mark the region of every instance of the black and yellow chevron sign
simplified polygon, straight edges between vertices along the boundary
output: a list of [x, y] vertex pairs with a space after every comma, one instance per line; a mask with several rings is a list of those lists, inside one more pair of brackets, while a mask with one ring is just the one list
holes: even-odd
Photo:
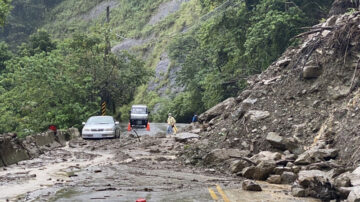
[[103, 116], [107, 115], [106, 114], [106, 102], [103, 102], [101, 106], [102, 117]]

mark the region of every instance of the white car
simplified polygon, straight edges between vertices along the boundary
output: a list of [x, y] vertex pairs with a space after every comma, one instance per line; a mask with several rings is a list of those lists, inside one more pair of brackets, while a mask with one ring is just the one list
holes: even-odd
[[119, 138], [120, 136], [120, 129], [119, 122], [115, 121], [113, 117], [111, 116], [93, 116], [88, 119], [86, 123], [84, 121], [83, 124], [84, 126], [82, 130], [82, 138], [86, 139], [95, 138]]

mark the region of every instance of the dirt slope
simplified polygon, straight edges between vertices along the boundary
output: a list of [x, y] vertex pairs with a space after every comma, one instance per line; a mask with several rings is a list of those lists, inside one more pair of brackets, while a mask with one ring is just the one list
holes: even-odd
[[265, 139], [269, 133], [274, 132], [291, 140], [306, 149], [319, 140], [324, 140], [332, 147], [339, 149], [338, 161], [348, 166], [356, 166], [360, 161], [360, 155], [356, 155], [360, 150], [360, 117], [359, 113], [360, 105], [359, 75], [360, 69], [359, 63], [360, 55], [360, 12], [330, 17], [326, 22], [315, 26], [299, 37], [303, 40], [298, 47], [289, 48], [278, 61], [274, 62], [266, 71], [259, 75], [253, 77], [248, 80], [249, 87], [236, 98], [231, 98], [217, 105], [200, 116], [200, 123], [202, 142], [192, 146], [188, 153], [193, 159], [201, 159], [209, 152], [215, 148], [235, 148], [243, 150], [250, 150], [253, 154], [266, 150], [274, 150]]

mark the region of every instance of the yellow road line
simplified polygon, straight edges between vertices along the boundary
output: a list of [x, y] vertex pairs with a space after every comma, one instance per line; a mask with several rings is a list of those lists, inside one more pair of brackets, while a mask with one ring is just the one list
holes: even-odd
[[230, 202], [230, 201], [222, 189], [219, 185], [216, 185], [216, 187], [218, 191], [222, 197], [224, 201], [225, 202]]
[[218, 200], [218, 198], [214, 191], [212, 190], [214, 189], [208, 188], [208, 190], [213, 200]]

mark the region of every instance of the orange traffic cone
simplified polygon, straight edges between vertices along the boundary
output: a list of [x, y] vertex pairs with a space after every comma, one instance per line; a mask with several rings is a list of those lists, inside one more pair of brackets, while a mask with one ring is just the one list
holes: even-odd
[[148, 131], [150, 131], [150, 125], [148, 121], [146, 129]]
[[130, 131], [131, 131], [131, 126], [130, 122], [129, 122], [127, 130]]

